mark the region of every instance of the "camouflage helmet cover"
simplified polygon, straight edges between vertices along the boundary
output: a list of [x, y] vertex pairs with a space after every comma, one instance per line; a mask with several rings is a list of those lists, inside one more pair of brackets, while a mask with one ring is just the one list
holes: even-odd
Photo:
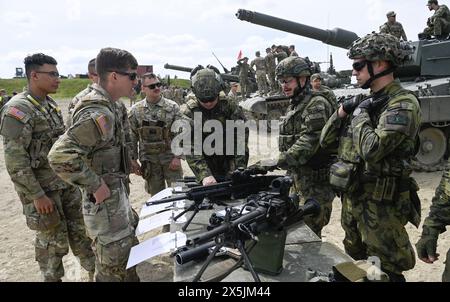
[[192, 89], [196, 97], [200, 100], [210, 100], [216, 98], [223, 89], [223, 81], [220, 75], [212, 69], [204, 68], [197, 71], [192, 77]]
[[380, 60], [389, 61], [395, 66], [401, 65], [408, 57], [409, 55], [413, 53], [413, 49], [407, 44], [400, 43], [400, 41], [393, 35], [382, 33], [376, 33], [374, 32], [354, 41], [350, 49], [347, 54], [350, 59], [364, 58], [369, 61], [376, 61]]
[[313, 80], [318, 79], [322, 80], [322, 77], [320, 73], [314, 73], [311, 77], [311, 81], [315, 81]]
[[276, 75], [279, 79], [279, 77], [284, 77], [291, 76], [296, 77], [305, 76], [309, 77], [311, 74], [311, 70], [309, 64], [302, 58], [293, 56], [282, 60], [276, 67]]

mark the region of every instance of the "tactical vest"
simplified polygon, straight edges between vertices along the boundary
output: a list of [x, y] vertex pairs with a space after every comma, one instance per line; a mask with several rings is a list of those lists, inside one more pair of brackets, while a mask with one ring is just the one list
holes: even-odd
[[[337, 103], [329, 98], [328, 93], [321, 92], [311, 92], [311, 94], [306, 96], [297, 106], [291, 106], [280, 124], [279, 145], [280, 152], [286, 152], [300, 137], [300, 133], [297, 133], [297, 128], [306, 121], [301, 120], [300, 124], [295, 125], [297, 120], [296, 115], [301, 115], [308, 107], [312, 105], [311, 99], [317, 96], [321, 96], [326, 99], [328, 103], [332, 106], [333, 110], [337, 110]], [[315, 155], [310, 159], [306, 165], [312, 168], [320, 168], [329, 165], [330, 156], [336, 153], [337, 143], [324, 149], [320, 147]]]
[[114, 117], [114, 121], [113, 125], [114, 129], [114, 136], [108, 141], [103, 141], [95, 146], [92, 152], [87, 157], [89, 166], [96, 174], [104, 179], [107, 184], [110, 184], [114, 178], [124, 178], [129, 174], [130, 170], [127, 153], [128, 151], [125, 142], [125, 134], [123, 130], [122, 122], [118, 115], [116, 108], [115, 109], [116, 104], [104, 99], [97, 100], [83, 99], [76, 106], [73, 113], [73, 120], [76, 121], [77, 117], [83, 112], [87, 110], [95, 110], [107, 108], [111, 112]]

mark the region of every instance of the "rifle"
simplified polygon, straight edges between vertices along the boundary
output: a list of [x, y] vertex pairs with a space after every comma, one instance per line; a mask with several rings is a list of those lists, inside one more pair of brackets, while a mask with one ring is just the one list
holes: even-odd
[[215, 54], [216, 53], [212, 52], [213, 55], [219, 63], [223, 69], [225, 73], [228, 73], [226, 74], [230, 73], [228, 69], [225, 67], [224, 66]]
[[[254, 194], [264, 190], [268, 190], [273, 180], [278, 177], [274, 175], [270, 176], [264, 175], [256, 175], [258, 171], [247, 169], [239, 169], [231, 174], [231, 180], [225, 181], [209, 186], [193, 186], [187, 191], [176, 196], [146, 203], [147, 206], [155, 205], [172, 202], [185, 199], [193, 201], [193, 204], [178, 215], [174, 217], [175, 221], [184, 214], [189, 211], [194, 211], [191, 217], [188, 218], [186, 223], [183, 225], [182, 230], [185, 231], [197, 213], [203, 208], [211, 208], [207, 205], [211, 202], [218, 203], [225, 200], [245, 198], [252, 194]], [[204, 203], [206, 200], [207, 204]]]
[[[241, 254], [239, 261], [240, 264], [245, 263], [247, 268], [249, 269], [255, 281], [259, 281], [259, 277], [254, 270], [250, 260], [248, 254], [255, 245], [258, 240], [257, 235], [264, 231], [271, 230], [289, 229], [301, 222], [304, 216], [315, 214], [320, 210], [320, 206], [316, 200], [312, 199], [307, 200], [303, 207], [298, 207], [298, 196], [289, 196], [289, 190], [292, 185], [292, 179], [289, 177], [278, 177], [272, 181], [271, 187], [271, 191], [263, 192], [249, 197], [247, 202], [242, 209], [250, 210], [248, 213], [239, 215], [232, 215], [232, 209], [227, 206], [225, 217], [221, 223], [210, 230], [187, 240], [186, 245], [183, 249], [176, 251], [177, 262], [180, 264], [205, 257], [210, 249], [215, 245], [214, 249], [209, 255], [205, 263], [195, 277], [193, 281], [199, 281], [203, 273], [218, 251], [225, 246], [230, 246], [239, 250]], [[250, 240], [250, 244], [244, 245], [247, 240]], [[232, 268], [238, 268], [241, 265], [237, 265]]]

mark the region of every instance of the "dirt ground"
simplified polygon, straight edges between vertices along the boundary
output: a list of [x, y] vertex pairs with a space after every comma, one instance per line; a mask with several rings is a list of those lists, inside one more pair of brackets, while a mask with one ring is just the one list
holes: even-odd
[[[34, 258], [34, 251], [33, 242], [35, 233], [27, 228], [21, 205], [5, 167], [4, 156], [0, 155], [0, 189], [1, 193], [0, 208], [0, 281], [42, 281], [38, 266]], [[141, 277], [142, 281], [172, 281], [171, 259], [166, 256], [155, 258], [138, 266], [138, 272]], [[427, 216], [433, 195], [441, 177], [442, 172], [416, 173], [414, 175], [420, 187], [419, 195], [422, 202], [422, 220]], [[408, 281], [440, 281], [445, 259], [441, 259], [432, 265], [426, 264], [418, 260], [415, 268], [404, 273]], [[343, 249], [342, 241], [344, 234], [340, 224], [340, 200], [336, 198], [333, 204], [333, 210], [330, 223], [323, 229], [323, 240], [334, 244]], [[86, 273], [80, 267], [75, 257], [70, 253], [64, 259], [64, 263], [66, 274], [63, 281], [86, 281]], [[142, 205], [149, 197], [145, 191], [143, 179], [132, 175], [131, 194], [130, 199], [133, 206], [139, 212]], [[439, 237], [438, 253], [445, 257], [446, 252], [450, 247], [450, 236], [448, 231]], [[252, 133], [250, 144], [250, 164], [254, 162], [267, 155], [259, 156], [255, 154], [256, 134]], [[422, 229], [418, 229], [408, 223], [407, 228], [412, 243], [416, 244]], [[66, 114], [67, 111], [68, 100], [60, 101], [61, 110]], [[277, 156], [278, 151], [266, 149], [272, 158]], [[183, 167], [186, 175], [193, 174], [184, 162]], [[3, 144], [0, 143], [0, 154], [3, 154]], [[147, 234], [143, 240], [156, 234]]]

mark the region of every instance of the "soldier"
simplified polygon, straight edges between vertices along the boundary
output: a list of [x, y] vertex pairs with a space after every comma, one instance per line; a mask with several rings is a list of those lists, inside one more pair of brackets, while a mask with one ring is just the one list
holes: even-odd
[[291, 103], [287, 110], [285, 118], [281, 121], [280, 128], [279, 147], [281, 152], [277, 166], [286, 170], [294, 176], [295, 188], [300, 195], [302, 203], [312, 197], [318, 200], [321, 206], [321, 213], [316, 216], [305, 218], [305, 222], [319, 237], [323, 228], [329, 221], [332, 208], [332, 202], [335, 196], [329, 182], [329, 168], [332, 163], [332, 157], [336, 152], [335, 146], [324, 148], [320, 147], [319, 140], [322, 129], [329, 118], [337, 108], [337, 103], [327, 94], [311, 91], [310, 80], [311, 71], [309, 66], [303, 58], [297, 57], [289, 57], [281, 62], [276, 69], [276, 74], [285, 95], [291, 98]]
[[93, 90], [78, 103], [73, 112], [73, 124], [53, 147], [48, 156], [50, 164], [56, 173], [67, 182], [79, 186], [82, 192], [83, 200], [83, 214], [89, 236], [94, 240], [93, 246], [96, 257], [96, 281], [140, 281], [134, 267], [126, 271], [126, 265], [131, 247], [138, 243], [135, 234], [133, 216], [126, 189], [126, 180], [130, 169], [121, 116], [119, 116], [116, 103], [120, 97], [130, 97], [137, 82], [137, 75], [136, 70], [138, 65], [136, 59], [128, 51], [112, 48], [103, 48], [96, 58], [96, 68], [99, 78], [99, 83], [92, 86]]
[[241, 89], [241, 94], [243, 101], [246, 98], [250, 97], [249, 84], [250, 84], [248, 79], [249, 75], [249, 71], [250, 67], [248, 63], [248, 59], [249, 58], [245, 57], [237, 61], [237, 63], [239, 67], [239, 78]]
[[[227, 137], [226, 121], [245, 121], [245, 117], [241, 107], [235, 103], [225, 99], [219, 98], [219, 94], [224, 88], [224, 84], [219, 74], [211, 68], [202, 68], [201, 66], [193, 70], [191, 79], [192, 83], [192, 88], [195, 95], [195, 99], [191, 99], [181, 107], [181, 112], [191, 123], [191, 127], [195, 123], [201, 123], [203, 131], [202, 140], [202, 147], [205, 139], [210, 133], [203, 126], [207, 121], [216, 120], [222, 125], [223, 137]], [[239, 154], [238, 137], [234, 135], [234, 154], [227, 154], [226, 149], [226, 142], [223, 142], [223, 149], [221, 154], [215, 153], [211, 155], [206, 154], [204, 148], [202, 148], [202, 155], [197, 155], [193, 152], [190, 154], [186, 155], [187, 162], [194, 173], [198, 181], [205, 185], [211, 185], [230, 176], [231, 172], [240, 167], [246, 167], [249, 155], [248, 150], [248, 130], [245, 136], [245, 150], [244, 154]], [[194, 120], [196, 113], [200, 113], [202, 118], [201, 121]], [[192, 147], [195, 148], [194, 134], [192, 136]]]
[[322, 78], [320, 74], [318, 73], [316, 73], [311, 76], [311, 82], [312, 90], [316, 92], [322, 91], [321, 90]]
[[[172, 123], [177, 119], [181, 119], [180, 108], [174, 101], [162, 97], [161, 92], [161, 82], [154, 73], [148, 73], [143, 76], [142, 90], [147, 97], [133, 106], [130, 112], [129, 117], [132, 133], [132, 165], [134, 170], [140, 172], [145, 180], [145, 188], [148, 193], [153, 195], [166, 188], [166, 181], [169, 186], [178, 179], [182, 178], [183, 172], [181, 168], [181, 162], [179, 157], [175, 157], [171, 150], [171, 140], [173, 136], [171, 132]], [[142, 166], [139, 168], [138, 158]]]
[[61, 112], [55, 101], [48, 96], [49, 93], [55, 93], [60, 83], [56, 59], [43, 54], [35, 54], [24, 59], [25, 66], [29, 89], [25, 92], [18, 94], [2, 110], [0, 133], [4, 139], [4, 152], [6, 168], [14, 185], [22, 204], [26, 222], [29, 228], [36, 231], [35, 248], [36, 258], [45, 281], [50, 282], [59, 282], [64, 275], [62, 257], [68, 254], [69, 244], [74, 255], [78, 257], [83, 268], [88, 271], [92, 280], [95, 268], [95, 261], [94, 254], [91, 248], [91, 241], [86, 235], [86, 231], [81, 212], [81, 195], [78, 189], [69, 185], [60, 179], [52, 170], [47, 159], [47, 155], [54, 142], [64, 133], [64, 124]]
[[419, 34], [419, 39], [431, 39], [431, 36], [433, 36], [437, 39], [442, 40], [446, 39], [450, 33], [450, 11], [446, 5], [439, 5], [437, 0], [429, 0], [427, 4], [428, 8], [430, 11], [434, 10], [435, 12], [432, 17], [428, 18], [427, 22], [427, 26], [422, 33]]
[[421, 117], [420, 105], [413, 92], [403, 89], [394, 79], [393, 71], [410, 55], [410, 50], [403, 50], [398, 39], [388, 34], [373, 33], [355, 41], [348, 52], [349, 59], [353, 59], [353, 72], [359, 86], [364, 89], [371, 88], [371, 95], [360, 102], [361, 98], [343, 104], [328, 123], [338, 128], [345, 123], [345, 119], [351, 119], [350, 129], [343, 132], [341, 136], [351, 137], [352, 141], [341, 139], [340, 149], [341, 159], [331, 171], [331, 181], [344, 188], [350, 199], [351, 216], [357, 221], [346, 230], [346, 238], [355, 239], [347, 242], [346, 249], [363, 256], [377, 256], [381, 262], [381, 269], [388, 274], [391, 281], [404, 281], [403, 271], [411, 269], [415, 266], [415, 255], [404, 225], [409, 221], [418, 227], [420, 220], [420, 203], [416, 192], [418, 188], [415, 181], [411, 176], [410, 160], [416, 153], [416, 145]]
[[298, 57], [299, 56], [297, 52], [295, 50], [295, 45], [290, 45], [289, 49], [290, 55], [290, 56], [294, 56]]
[[239, 84], [235, 82], [230, 82], [231, 88], [228, 94], [228, 96], [229, 100], [230, 100], [236, 104], [240, 103], [239, 102], [239, 98], [238, 93]]
[[98, 76], [95, 69], [95, 58], [89, 61], [88, 66], [88, 76], [91, 82], [87, 87], [87, 88], [80, 92], [73, 98], [69, 104], [68, 108], [69, 118], [66, 124], [67, 124], [67, 128], [71, 126], [71, 116], [76, 104], [78, 103], [80, 99], [88, 94], [92, 91], [92, 85], [96, 83], [98, 83]]
[[[420, 240], [416, 243], [416, 247], [419, 259], [430, 264], [439, 259], [439, 254], [436, 253], [437, 245], [437, 241], [440, 234], [446, 231], [446, 226], [450, 225], [450, 158], [445, 167], [445, 169], [439, 185], [436, 190], [435, 195], [432, 200], [432, 203], [428, 217], [424, 221], [422, 233]], [[450, 282], [450, 249], [449, 249], [446, 256], [445, 267], [442, 277], [442, 282]]]
[[276, 80], [275, 73], [276, 63], [274, 54], [272, 52], [271, 48], [266, 48], [266, 54], [265, 61], [266, 65], [267, 75], [269, 81], [270, 89], [271, 94], [273, 94], [280, 90], [279, 89], [278, 83]]
[[258, 88], [259, 95], [262, 96], [267, 95], [268, 91], [267, 87], [266, 68], [265, 59], [260, 56], [260, 52], [258, 51], [255, 53], [256, 57], [252, 62], [251, 61], [250, 68], [256, 67], [256, 73]]
[[276, 46], [275, 55], [274, 53], [276, 60], [277, 58], [277, 65], [280, 64], [281, 61], [288, 57], [288, 54], [284, 51], [282, 46], [280, 45], [278, 46]]
[[398, 38], [399, 40], [402, 39], [407, 42], [407, 37], [405, 32], [401, 23], [397, 22], [396, 21], [396, 13], [393, 11], [391, 11], [386, 14], [388, 21], [381, 26], [380, 27], [380, 33], [383, 33], [390, 34]]

